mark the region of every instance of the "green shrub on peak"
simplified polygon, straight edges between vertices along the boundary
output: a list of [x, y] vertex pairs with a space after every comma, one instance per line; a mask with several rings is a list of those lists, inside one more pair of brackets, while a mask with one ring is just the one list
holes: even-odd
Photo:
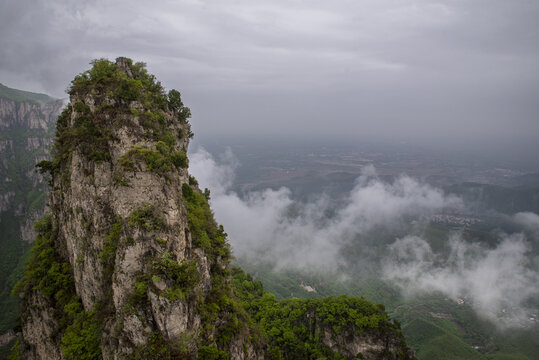
[[[79, 150], [88, 160], [98, 163], [111, 160], [110, 149], [111, 142], [116, 141], [114, 129], [127, 124], [133, 126], [137, 124], [143, 128], [143, 137], [156, 143], [156, 150], [133, 151], [125, 156], [139, 155], [145, 159], [150, 170], [163, 174], [175, 168], [186, 168], [188, 164], [184, 149], [177, 148], [177, 140], [183, 138], [184, 131], [171, 128], [171, 120], [185, 125], [191, 114], [190, 108], [184, 106], [179, 91], [173, 89], [166, 93], [160, 82], [146, 70], [146, 65], [141, 62], [134, 63], [131, 59], [119, 57], [115, 62], [105, 59], [96, 59], [91, 62], [92, 67], [76, 76], [67, 92], [71, 95], [72, 106], [67, 106], [58, 118], [56, 132], [51, 161], [44, 161], [39, 164], [40, 171], [52, 173], [60, 168], [61, 163], [70, 159], [75, 148]], [[187, 127], [187, 135], [192, 134]]]

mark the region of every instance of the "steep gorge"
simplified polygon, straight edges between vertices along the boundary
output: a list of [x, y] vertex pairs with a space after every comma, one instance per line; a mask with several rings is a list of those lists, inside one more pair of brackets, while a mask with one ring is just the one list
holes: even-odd
[[0, 329], [0, 358], [3, 351], [2, 347], [11, 341], [14, 337], [12, 329], [15, 325], [18, 311], [18, 303], [16, 298], [10, 297], [11, 290], [20, 275], [24, 261], [23, 259], [35, 238], [33, 222], [42, 217], [46, 198], [45, 193], [47, 185], [42, 176], [34, 170], [36, 163], [47, 158], [54, 131], [54, 125], [63, 105], [63, 101], [51, 98], [45, 95], [15, 90], [0, 84], [0, 247], [2, 251], [0, 262]]
[[25, 275], [14, 291], [22, 298], [21, 333], [11, 358], [36, 359], [242, 359], [352, 358], [409, 359], [415, 358], [406, 345], [398, 324], [390, 320], [383, 309], [362, 299], [341, 297], [318, 300], [300, 300], [278, 301], [239, 269], [231, 269], [229, 265], [231, 254], [224, 229], [216, 224], [209, 206], [209, 190], [199, 190], [196, 180], [188, 174], [187, 146], [192, 135], [188, 121], [190, 110], [183, 105], [179, 92], [173, 90], [166, 94], [158, 81], [144, 69], [144, 64], [119, 57], [115, 63], [105, 60], [94, 60], [93, 68], [75, 77], [69, 90], [70, 103], [58, 118], [52, 160], [39, 163], [41, 171], [50, 174], [49, 215], [36, 224], [37, 238]]

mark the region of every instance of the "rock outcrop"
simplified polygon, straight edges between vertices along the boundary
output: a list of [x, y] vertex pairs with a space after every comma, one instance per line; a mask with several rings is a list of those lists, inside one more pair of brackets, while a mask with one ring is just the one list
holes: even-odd
[[0, 97], [0, 130], [4, 131], [16, 127], [34, 130], [43, 130], [47, 131], [54, 124], [59, 112], [63, 105], [62, 100], [55, 100], [45, 103], [29, 100], [17, 101]]
[[[70, 103], [58, 119], [52, 160], [40, 163], [42, 171], [51, 173], [50, 215], [36, 224], [38, 233], [34, 251], [24, 277], [15, 290], [23, 300], [22, 333], [14, 352], [26, 359], [251, 359], [276, 358], [268, 347], [270, 333], [255, 324], [257, 319], [249, 300], [236, 294], [240, 289], [234, 289], [229, 266], [230, 251], [223, 228], [216, 224], [208, 204], [209, 191], [200, 191], [195, 179], [188, 174], [187, 146], [192, 135], [188, 121], [191, 112], [182, 103], [179, 92], [172, 90], [166, 95], [154, 77], [146, 72], [144, 65], [120, 57], [115, 63], [105, 60], [95, 60], [92, 69], [75, 77], [70, 90]], [[349, 347], [324, 336], [321, 340], [327, 349], [346, 349], [344, 356], [356, 357], [358, 346]], [[397, 353], [383, 344], [374, 344], [387, 350], [389, 360], [397, 357]]]
[[[189, 109], [183, 106], [178, 92], [172, 91], [167, 97], [158, 82], [140, 65], [121, 57], [115, 64], [102, 59], [95, 62], [93, 69], [76, 77], [70, 91], [70, 103], [58, 119], [53, 160], [41, 164], [41, 170], [51, 172], [50, 216], [41, 222], [34, 257], [18, 290], [23, 299], [22, 336], [19, 348], [24, 359], [99, 358], [107, 359], [144, 358], [194, 358], [202, 351], [230, 354], [230, 359], [257, 358], [261, 352], [257, 344], [248, 339], [252, 332], [240, 307], [231, 301], [232, 291], [227, 278], [229, 251], [224, 232], [214, 222], [205, 197], [188, 174], [186, 152], [190, 136]], [[202, 217], [190, 218], [193, 213]]]

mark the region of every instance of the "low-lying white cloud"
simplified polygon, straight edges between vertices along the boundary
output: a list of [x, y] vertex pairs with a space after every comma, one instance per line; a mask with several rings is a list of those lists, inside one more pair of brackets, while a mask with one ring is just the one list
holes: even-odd
[[407, 236], [397, 240], [389, 247], [389, 254], [383, 261], [383, 275], [386, 280], [400, 287], [404, 294], [410, 296], [428, 293], [439, 292], [454, 300], [463, 299], [484, 317], [497, 320], [497, 324], [506, 325], [517, 324], [525, 319], [528, 312], [526, 308], [527, 301], [539, 295], [539, 273], [533, 269], [532, 258], [529, 253], [530, 247], [523, 234], [501, 235], [497, 246], [490, 248], [463, 240], [460, 234], [453, 234], [448, 240], [449, 252], [446, 256], [435, 253], [426, 240], [416, 236]]
[[[230, 190], [234, 173], [234, 162], [228, 152], [220, 165], [205, 149], [200, 149], [191, 156], [191, 173], [195, 175], [202, 187], [207, 187], [212, 191], [211, 204], [218, 222], [224, 225], [235, 255], [250, 260], [262, 259], [275, 263], [277, 268], [290, 268], [295, 269], [312, 268], [335, 269], [342, 260], [342, 247], [355, 240], [359, 234], [364, 234], [377, 226], [391, 225], [407, 216], [418, 216], [431, 213], [445, 208], [460, 206], [460, 200], [452, 196], [447, 196], [440, 190], [405, 176], [400, 177], [391, 183], [385, 183], [378, 179], [374, 167], [366, 167], [343, 206], [335, 210], [327, 197], [321, 196], [317, 201], [302, 203], [292, 200], [289, 189], [267, 190], [249, 193], [244, 198]], [[328, 219], [327, 213], [331, 210], [335, 214]]]

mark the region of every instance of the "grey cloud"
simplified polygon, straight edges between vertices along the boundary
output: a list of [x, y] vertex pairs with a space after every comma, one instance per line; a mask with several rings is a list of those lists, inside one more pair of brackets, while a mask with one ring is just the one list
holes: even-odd
[[149, 69], [169, 88], [180, 88], [194, 113], [195, 131], [205, 135], [230, 134], [252, 136], [326, 136], [356, 138], [383, 138], [401, 141], [423, 141], [460, 148], [464, 145], [501, 147], [507, 144], [527, 144], [526, 150], [538, 150], [534, 139], [539, 132], [537, 96], [539, 92], [539, 28], [537, 24], [539, 3], [527, 1], [431, 1], [425, 0], [313, 1], [308, 3], [281, 0], [269, 2], [237, 1], [157, 1], [150, 4], [140, 1], [27, 1], [5, 0], [0, 5], [0, 80], [9, 86], [47, 92], [60, 97], [74, 75], [86, 69], [92, 58], [126, 56], [148, 63]]

